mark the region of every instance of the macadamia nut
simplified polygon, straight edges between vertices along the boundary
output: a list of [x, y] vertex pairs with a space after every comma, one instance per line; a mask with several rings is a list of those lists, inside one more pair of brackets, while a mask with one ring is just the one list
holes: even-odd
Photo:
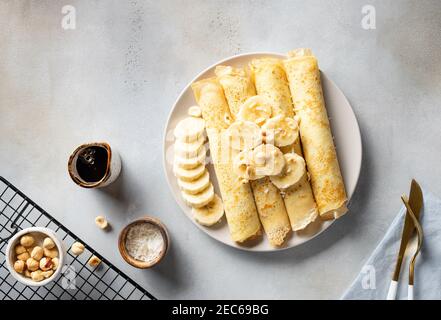
[[20, 238], [20, 244], [25, 247], [29, 247], [33, 245], [34, 243], [34, 238], [30, 235], [25, 235]]
[[97, 258], [99, 257], [93, 256], [89, 259], [88, 264], [92, 267], [96, 267], [101, 263], [101, 259]]
[[43, 280], [45, 278], [42, 271], [41, 270], [37, 270], [33, 272], [31, 272], [31, 277], [33, 281], [39, 282]]
[[55, 243], [54, 242], [51, 238], [48, 237], [44, 239], [43, 244], [43, 248], [49, 249], [53, 249], [55, 247]]
[[15, 251], [16, 255], [19, 255], [28, 251], [27, 250], [25, 247], [21, 245], [18, 245], [15, 247]]
[[23, 273], [23, 272], [25, 269], [25, 262], [21, 260], [17, 260], [16, 262], [15, 260], [14, 267], [13, 265], [15, 271], [19, 273]]
[[47, 257], [45, 257], [41, 259], [39, 263], [39, 266], [42, 271], [46, 271], [52, 269], [53, 265], [52, 259]]
[[200, 118], [202, 115], [202, 111], [200, 107], [195, 105], [190, 107], [187, 112], [189, 116]]
[[105, 217], [103, 216], [98, 216], [95, 218], [95, 222], [98, 227], [102, 229], [106, 229], [108, 227], [108, 223]]
[[26, 260], [26, 265], [28, 270], [32, 271], [36, 271], [39, 267], [39, 262], [36, 260], [32, 258], [30, 258]]
[[31, 257], [36, 260], [38, 261], [42, 259], [44, 251], [42, 247], [37, 246], [35, 247], [34, 247], [31, 253]]
[[52, 261], [52, 269], [55, 270], [58, 268], [59, 264], [59, 259], [57, 258], [53, 258]]
[[72, 243], [71, 250], [74, 255], [79, 255], [83, 253], [85, 248], [83, 244], [79, 242]]
[[44, 256], [51, 258], [59, 257], [58, 256], [58, 250], [56, 249], [51, 249], [43, 248], [44, 252]]
[[25, 261], [29, 259], [30, 258], [30, 254], [26, 251], [27, 252], [22, 253], [18, 255], [17, 254], [17, 259], [20, 260]]

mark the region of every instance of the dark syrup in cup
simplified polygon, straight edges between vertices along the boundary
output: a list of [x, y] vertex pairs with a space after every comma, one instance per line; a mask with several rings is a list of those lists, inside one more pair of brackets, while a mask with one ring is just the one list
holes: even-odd
[[76, 163], [76, 167], [78, 174], [84, 181], [89, 182], [97, 182], [104, 178], [107, 169], [108, 161], [108, 154], [107, 150], [103, 147], [99, 146], [93, 146], [86, 148], [79, 153]]

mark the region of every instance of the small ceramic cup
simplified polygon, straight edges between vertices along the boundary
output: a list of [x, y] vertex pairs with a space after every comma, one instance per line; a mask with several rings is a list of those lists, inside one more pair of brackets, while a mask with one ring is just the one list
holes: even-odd
[[[51, 282], [57, 278], [61, 272], [65, 260], [66, 250], [61, 241], [55, 233], [55, 232], [47, 228], [37, 227], [30, 227], [22, 230], [18, 232], [10, 239], [6, 248], [5, 255], [6, 264], [7, 268], [12, 276], [18, 281], [25, 285], [29, 286], [38, 287], [43, 286]], [[55, 244], [58, 251], [58, 255], [59, 263], [58, 267], [55, 271], [50, 277], [39, 282], [34, 281], [15, 271], [13, 266], [16, 259], [15, 248], [20, 242], [20, 238], [25, 234], [30, 234], [34, 236], [37, 240], [41, 241], [46, 237], [51, 238]]]
[[[170, 245], [170, 241], [168, 233], [166, 228], [162, 222], [155, 218], [149, 217], [143, 217], [132, 222], [122, 229], [119, 235], [118, 246], [120, 253], [124, 260], [131, 265], [137, 268], [144, 269], [150, 268], [156, 265], [163, 259], [167, 252]], [[128, 253], [126, 246], [126, 240], [127, 234], [130, 228], [136, 225], [142, 223], [148, 223], [153, 225], [157, 227], [160, 231], [164, 241], [164, 244], [158, 256], [154, 261], [150, 262], [146, 262], [135, 259]]]
[[[92, 143], [83, 144], [76, 148], [70, 156], [68, 162], [68, 171], [70, 176], [75, 183], [80, 186], [86, 188], [99, 188], [107, 186], [116, 180], [120, 173], [121, 169], [121, 160], [119, 155], [117, 151], [113, 148], [111, 148], [109, 144], [105, 142], [96, 142]], [[104, 175], [99, 181], [89, 182], [84, 180], [79, 174], [77, 170], [77, 162], [78, 158], [82, 151], [90, 147], [100, 147], [104, 148], [107, 152], [107, 159], [106, 170]]]

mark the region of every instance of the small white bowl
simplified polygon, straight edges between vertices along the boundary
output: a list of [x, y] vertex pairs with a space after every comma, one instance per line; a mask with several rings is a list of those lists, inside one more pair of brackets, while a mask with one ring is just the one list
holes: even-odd
[[[6, 248], [5, 256], [6, 262], [7, 267], [11, 275], [18, 281], [25, 285], [29, 286], [38, 287], [43, 286], [49, 283], [58, 277], [64, 264], [64, 261], [66, 252], [61, 240], [57, 236], [54, 231], [47, 228], [39, 227], [32, 227], [21, 230], [17, 233], [10, 239]], [[21, 236], [34, 233], [40, 233], [45, 235], [53, 240], [58, 250], [58, 254], [59, 264], [57, 268], [52, 276], [39, 282], [34, 281], [15, 271], [13, 267], [15, 260], [15, 247], [19, 242]]]

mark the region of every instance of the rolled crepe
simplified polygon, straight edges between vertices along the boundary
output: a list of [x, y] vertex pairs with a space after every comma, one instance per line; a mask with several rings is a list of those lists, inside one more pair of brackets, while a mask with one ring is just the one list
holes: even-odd
[[[259, 216], [265, 232], [271, 245], [275, 246], [279, 246], [283, 244], [291, 229], [289, 220], [282, 197], [278, 188], [274, 186], [268, 177], [257, 180], [250, 181], [253, 192], [254, 198]], [[243, 68], [237, 68], [218, 66], [216, 69], [216, 74], [223, 88], [232, 113], [237, 113], [242, 103], [250, 97], [256, 95], [255, 89], [248, 72]]]
[[300, 133], [305, 159], [311, 178], [312, 189], [317, 203], [320, 216], [324, 219], [330, 219], [337, 218], [347, 212], [347, 197], [338, 161], [325, 105], [320, 79], [320, 73], [317, 60], [308, 49], [300, 49], [288, 53], [288, 59], [283, 61], [289, 84], [295, 112], [300, 119]]
[[[250, 64], [251, 73], [253, 78], [257, 94], [264, 96], [287, 117], [294, 118], [294, 113], [289, 86], [282, 63], [279, 59], [273, 58], [261, 58], [252, 60]], [[291, 225], [292, 231], [302, 230], [317, 218], [318, 212], [307, 174], [306, 173], [299, 183], [289, 188], [285, 192], [284, 201], [286, 209]], [[299, 155], [303, 157], [300, 139], [297, 139], [293, 145], [281, 148], [284, 153], [295, 151]]]
[[238, 178], [233, 172], [231, 151], [227, 143], [222, 143], [223, 132], [229, 125], [231, 121], [231, 115], [222, 88], [215, 78], [211, 78], [195, 82], [192, 86], [195, 98], [202, 110], [202, 115], [206, 123], [207, 134], [210, 146], [210, 152], [223, 201], [225, 212], [232, 240], [240, 243], [260, 235], [261, 231], [260, 223], [253, 196], [250, 185], [239, 182]]
[[[229, 66], [216, 66], [215, 72], [217, 76], [220, 83], [224, 89], [224, 92], [229, 105], [229, 108], [234, 118], [239, 111], [240, 106], [244, 103], [247, 98], [256, 94], [255, 89], [253, 84], [250, 80], [248, 69], [244, 68], [236, 68]], [[226, 87], [229, 90], [225, 90]]]

